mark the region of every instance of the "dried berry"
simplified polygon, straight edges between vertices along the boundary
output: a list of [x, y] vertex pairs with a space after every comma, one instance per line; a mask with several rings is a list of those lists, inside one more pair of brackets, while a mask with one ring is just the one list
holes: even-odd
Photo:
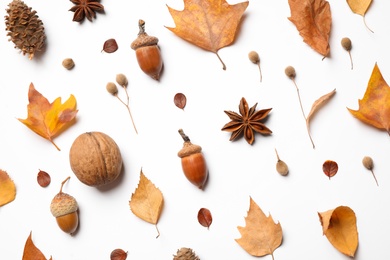
[[72, 58], [65, 58], [62, 62], [62, 66], [68, 70], [71, 70], [75, 65], [75, 64]]
[[116, 94], [117, 96], [118, 90], [118, 89], [116, 85], [114, 85], [116, 84], [112, 82], [108, 82], [106, 86], [106, 90], [111, 94], [115, 96]]
[[291, 66], [287, 66], [285, 69], [285, 72], [286, 76], [290, 78], [290, 79], [294, 79], [296, 76], [295, 68]]
[[288, 174], [289, 170], [287, 164], [279, 158], [279, 156], [277, 150], [275, 149], [276, 154], [277, 158], [276, 169], [279, 174], [283, 176], [286, 176]]
[[46, 187], [51, 183], [51, 179], [50, 175], [46, 172], [41, 170], [40, 169], [37, 175], [37, 180], [38, 184], [42, 187]]
[[352, 44], [351, 40], [347, 37], [343, 37], [345, 38], [342, 38], [341, 43], [342, 47], [348, 52], [350, 58], [351, 66], [351, 71], [353, 68], [353, 63], [351, 54]]
[[116, 77], [116, 82], [121, 86], [125, 88], [127, 87], [128, 83], [127, 77], [123, 74], [119, 73], [121, 74], [117, 74]]
[[262, 74], [260, 64], [260, 59], [259, 54], [255, 51], [250, 51], [248, 55], [249, 60], [253, 63], [258, 65], [259, 70], [260, 74], [260, 82], [262, 82]]
[[362, 161], [363, 164], [366, 169], [370, 170], [374, 178], [377, 185], [377, 187], [378, 185], [379, 187], [378, 182], [374, 173], [373, 168], [374, 167], [373, 160], [371, 157], [367, 156], [365, 156]]

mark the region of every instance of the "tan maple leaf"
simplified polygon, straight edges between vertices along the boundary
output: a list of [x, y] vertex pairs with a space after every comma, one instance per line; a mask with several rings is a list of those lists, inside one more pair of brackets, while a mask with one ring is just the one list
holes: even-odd
[[[46, 258], [43, 254], [35, 245], [32, 240], [32, 233], [31, 231], [26, 241], [23, 253], [23, 257], [22, 260], [46, 260]], [[51, 256], [49, 260], [53, 259], [52, 258]]]
[[320, 213], [318, 213], [321, 224], [323, 229], [323, 233], [327, 238], [332, 245], [339, 251], [347, 256], [354, 257], [356, 250], [358, 246], [358, 234], [356, 222], [356, 216], [353, 210], [346, 206], [338, 206], [340, 207]]
[[238, 227], [239, 232], [243, 236], [235, 241], [246, 251], [250, 254], [254, 256], [259, 256], [272, 255], [272, 258], [275, 250], [277, 248], [281, 245], [283, 236], [281, 227], [280, 223], [275, 223], [271, 215], [267, 217], [263, 212], [260, 207], [256, 204], [252, 198], [250, 198], [250, 206], [247, 217], [245, 219], [246, 227]]
[[162, 193], [144, 174], [141, 169], [139, 184], [135, 191], [132, 195], [129, 203], [131, 211], [138, 217], [143, 220], [147, 222], [155, 225], [159, 236], [159, 232], [157, 228], [157, 223], [161, 214], [164, 202]]
[[347, 108], [352, 115], [363, 122], [379, 129], [386, 130], [390, 136], [390, 88], [384, 79], [377, 64], [375, 64], [365, 93], [363, 99], [359, 100], [359, 110], [354, 110]]
[[325, 57], [329, 56], [330, 50], [329, 42], [332, 20], [331, 15], [330, 6], [328, 2], [324, 0], [288, 0], [290, 7], [291, 13], [291, 17], [288, 18], [296, 27], [302, 37], [304, 41], [316, 51]]
[[174, 20], [176, 26], [175, 28], [165, 27], [183, 39], [199, 47], [216, 54], [223, 65], [223, 70], [227, 69], [225, 65], [218, 54], [218, 50], [233, 43], [241, 18], [249, 3], [248, 1], [239, 3], [232, 5], [228, 4], [225, 0], [184, 0], [184, 10], [180, 11], [174, 9], [168, 6], [169, 11]]
[[42, 137], [48, 140], [60, 151], [59, 147], [54, 143], [53, 138], [58, 135], [69, 126], [73, 123], [77, 113], [76, 106], [76, 99], [72, 94], [68, 100], [63, 103], [61, 101], [61, 97], [57, 98], [51, 103], [39, 92], [34, 87], [32, 82], [29, 87], [28, 97], [29, 103], [27, 107], [28, 111], [28, 117], [25, 119], [17, 119]]

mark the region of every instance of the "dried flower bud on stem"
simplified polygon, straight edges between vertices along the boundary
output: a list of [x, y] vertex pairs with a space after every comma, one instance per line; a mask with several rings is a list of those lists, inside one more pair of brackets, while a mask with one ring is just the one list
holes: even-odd
[[[299, 91], [299, 89], [295, 81], [296, 73], [295, 68], [291, 66], [287, 66], [285, 69], [285, 73], [287, 77], [288, 77], [293, 81], [294, 85], [296, 88], [297, 93], [301, 109], [303, 116], [305, 120], [305, 122], [307, 121], [307, 117], [306, 116], [303, 108]], [[315, 147], [314, 143], [310, 134], [310, 133], [308, 129], [308, 135], [312, 144], [314, 150]]]
[[128, 112], [136, 134], [138, 134], [138, 132], [134, 122], [130, 108], [129, 102], [130, 98], [127, 90], [127, 86], [128, 82], [127, 77], [123, 74], [117, 74], [116, 76], [116, 80], [119, 85], [122, 86], [125, 91], [126, 97], [126, 102], [121, 99], [118, 95], [118, 89], [115, 83], [111, 82], [107, 83], [106, 88], [107, 91], [114, 96], [126, 107]]
[[347, 37], [343, 37], [345, 38], [342, 38], [341, 43], [342, 47], [348, 52], [350, 58], [351, 66], [351, 70], [353, 70], [353, 63], [351, 54], [352, 44], [351, 40]]
[[248, 55], [249, 60], [253, 63], [258, 65], [260, 76], [260, 82], [262, 82], [262, 74], [260, 64], [260, 59], [259, 54], [255, 51], [250, 51]]
[[373, 160], [371, 157], [367, 156], [365, 156], [362, 161], [363, 164], [366, 169], [370, 170], [372, 174], [377, 185], [378, 186], [379, 186], [378, 182], [374, 173], [373, 168], [374, 167]]

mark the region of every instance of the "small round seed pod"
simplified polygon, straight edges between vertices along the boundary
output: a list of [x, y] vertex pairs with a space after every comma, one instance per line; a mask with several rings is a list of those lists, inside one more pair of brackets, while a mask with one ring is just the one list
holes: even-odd
[[285, 72], [286, 76], [290, 78], [290, 79], [294, 79], [296, 76], [295, 68], [291, 66], [287, 66], [285, 69]]
[[64, 59], [62, 62], [62, 66], [68, 70], [71, 70], [75, 65], [74, 61], [72, 60], [74, 59], [68, 58]]
[[203, 189], [204, 186], [208, 177], [208, 171], [205, 159], [203, 155], [201, 146], [194, 144], [192, 144], [188, 136], [184, 134], [183, 130], [180, 128], [179, 132], [182, 137], [184, 141], [182, 149], [178, 153], [178, 155], [181, 159], [182, 169], [184, 174], [189, 181], [200, 189]]
[[350, 51], [352, 48], [352, 44], [351, 40], [347, 37], [343, 37], [345, 38], [342, 38], [341, 43], [342, 47], [347, 51]]
[[145, 31], [144, 26], [145, 28], [145, 23], [143, 20], [139, 20], [139, 31], [138, 36], [131, 44], [131, 48], [135, 50], [138, 63], [140, 67], [143, 72], [151, 77], [156, 80], [159, 80], [163, 65], [160, 49], [158, 45], [158, 38], [153, 36], [149, 36]]
[[111, 82], [107, 83], [106, 88], [106, 89], [110, 94], [115, 95], [118, 93], [118, 89], [116, 85], [114, 84], [116, 83]]
[[259, 54], [255, 51], [250, 51], [248, 55], [249, 60], [253, 63], [256, 64], [260, 63], [260, 59]]
[[71, 177], [69, 177], [62, 182], [60, 192], [53, 198], [50, 206], [50, 210], [52, 214], [56, 219], [56, 221], [61, 230], [67, 233], [72, 234], [77, 230], [79, 220], [78, 215], [78, 205], [76, 199], [70, 195], [66, 193], [62, 192], [63, 184]]
[[288, 167], [286, 163], [280, 159], [276, 149], [275, 150], [277, 158], [276, 169], [279, 174], [283, 176], [286, 176], [287, 175], [289, 171]]
[[119, 85], [123, 87], [127, 87], [128, 83], [127, 77], [123, 74], [119, 73], [121, 74], [117, 74], [116, 77], [116, 81]]

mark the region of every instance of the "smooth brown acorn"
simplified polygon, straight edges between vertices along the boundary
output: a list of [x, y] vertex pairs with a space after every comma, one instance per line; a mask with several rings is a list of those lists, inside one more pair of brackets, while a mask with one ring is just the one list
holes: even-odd
[[182, 129], [179, 129], [179, 133], [182, 137], [184, 141], [182, 149], [178, 153], [178, 155], [181, 159], [182, 169], [184, 174], [189, 181], [200, 189], [203, 189], [208, 177], [208, 171], [205, 159], [203, 155], [201, 146], [191, 143], [189, 137], [184, 133]]
[[161, 54], [160, 49], [158, 45], [158, 38], [153, 36], [149, 36], [145, 31], [145, 23], [143, 20], [139, 20], [139, 31], [138, 36], [131, 44], [131, 48], [135, 50], [138, 63], [140, 67], [143, 72], [151, 77], [156, 80], [159, 80], [161, 71], [162, 71], [163, 63]]
[[71, 177], [67, 177], [62, 183], [61, 186], [60, 191], [53, 199], [51, 203], [50, 208], [52, 214], [56, 219], [57, 223], [61, 230], [66, 233], [73, 234], [76, 230], [78, 226], [79, 221], [78, 212], [78, 205], [76, 199], [70, 195], [61, 191], [65, 182]]

